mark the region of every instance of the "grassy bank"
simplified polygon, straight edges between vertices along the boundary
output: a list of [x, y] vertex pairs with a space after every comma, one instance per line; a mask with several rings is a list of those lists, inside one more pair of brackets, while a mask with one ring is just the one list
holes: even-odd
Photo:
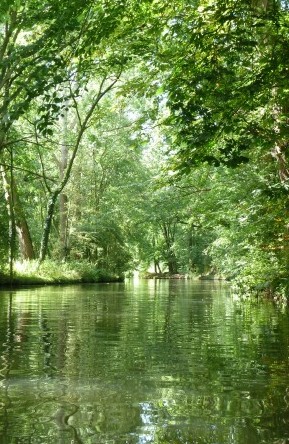
[[0, 270], [0, 286], [4, 286], [11, 285], [15, 286], [34, 285], [54, 285], [80, 283], [87, 283], [110, 282], [119, 281], [123, 280], [123, 277], [105, 270], [97, 269], [95, 265], [84, 261], [80, 262], [58, 262], [47, 260], [40, 265], [39, 267], [37, 261], [15, 262], [12, 283], [10, 278], [8, 269], [4, 269]]

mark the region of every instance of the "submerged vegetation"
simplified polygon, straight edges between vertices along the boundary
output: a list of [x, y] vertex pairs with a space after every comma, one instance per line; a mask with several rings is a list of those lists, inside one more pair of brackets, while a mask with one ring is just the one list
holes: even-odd
[[161, 0], [145, 2], [127, 1], [86, 1], [26, 0], [2, 2], [0, 8], [0, 170], [2, 185], [0, 204], [0, 283], [94, 281], [119, 278], [134, 270], [159, 274], [214, 275], [228, 279], [243, 293], [255, 291], [288, 298], [289, 294], [289, 203], [288, 199], [289, 81], [288, 73], [289, 21], [289, 5], [287, 1], [178, 1], [171, 4]]

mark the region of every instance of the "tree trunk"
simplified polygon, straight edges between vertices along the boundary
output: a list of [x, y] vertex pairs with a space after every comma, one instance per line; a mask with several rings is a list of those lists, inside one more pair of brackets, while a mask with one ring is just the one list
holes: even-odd
[[61, 191], [62, 190], [56, 190], [56, 191], [52, 193], [48, 201], [47, 208], [47, 213], [44, 225], [39, 255], [39, 263], [43, 262], [45, 259], [47, 255], [49, 238], [54, 212], [55, 207], [57, 199]]
[[170, 274], [177, 274], [178, 272], [178, 268], [177, 259], [173, 249], [173, 247], [175, 236], [175, 223], [169, 223], [171, 222], [165, 223], [166, 222], [162, 223], [162, 231], [164, 236], [166, 247], [166, 258], [169, 271]]
[[193, 226], [191, 225], [189, 226], [188, 235], [188, 270], [191, 272], [193, 272], [194, 268], [194, 262], [192, 258], [193, 242]]
[[6, 171], [3, 167], [2, 172], [3, 187], [5, 192], [5, 199], [6, 199], [9, 217], [11, 222], [14, 226], [13, 231], [17, 232], [19, 243], [20, 252], [23, 259], [31, 260], [35, 257], [34, 250], [30, 233], [29, 228], [23, 209], [22, 205], [20, 201], [16, 184], [15, 179], [7, 174], [7, 169]]
[[167, 260], [169, 272], [169, 274], [177, 274], [178, 272], [178, 267], [176, 258], [173, 252], [169, 252], [169, 255]]
[[5, 199], [6, 199], [7, 204], [7, 208], [9, 220], [9, 270], [10, 282], [12, 285], [13, 277], [13, 265], [15, 256], [16, 242], [16, 233], [15, 218], [13, 205], [12, 198], [11, 194], [7, 188], [4, 188]]
[[68, 198], [66, 194], [65, 193], [61, 193], [59, 197], [59, 233], [60, 239], [61, 257], [66, 260], [68, 253], [69, 249], [68, 244]]
[[19, 245], [22, 258], [26, 260], [30, 260], [34, 259], [35, 255], [33, 246], [27, 221], [24, 219], [18, 222], [20, 222], [19, 224], [17, 221], [16, 228], [16, 229], [19, 241]]
[[[59, 196], [59, 234], [60, 238], [61, 258], [66, 259], [68, 252], [68, 198], [67, 194], [62, 191]], [[65, 112], [65, 116], [63, 118], [63, 122], [62, 137], [63, 139], [61, 147], [61, 158], [59, 164], [60, 176], [60, 180], [62, 183], [68, 163], [68, 157], [67, 134], [67, 112]]]

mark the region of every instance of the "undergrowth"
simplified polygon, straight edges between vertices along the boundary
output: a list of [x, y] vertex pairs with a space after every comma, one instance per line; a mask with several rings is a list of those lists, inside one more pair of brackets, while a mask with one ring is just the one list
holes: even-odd
[[94, 264], [84, 261], [79, 262], [75, 261], [65, 262], [59, 262], [50, 260], [46, 260], [40, 266], [37, 261], [31, 261], [15, 262], [14, 266], [12, 283], [9, 275], [8, 269], [1, 270], [0, 279], [0, 285], [6, 285], [10, 284], [17, 285], [32, 285], [55, 284], [84, 283], [107, 282], [122, 280], [122, 276], [117, 275], [109, 271], [97, 268]]

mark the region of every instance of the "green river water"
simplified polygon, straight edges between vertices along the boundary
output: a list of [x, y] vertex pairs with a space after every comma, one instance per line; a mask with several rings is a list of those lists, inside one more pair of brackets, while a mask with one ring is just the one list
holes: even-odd
[[289, 444], [289, 318], [287, 309], [278, 309], [269, 301], [239, 302], [233, 299], [226, 284], [177, 280], [146, 280], [121, 283], [59, 287], [45, 287], [12, 291], [0, 290], [0, 444], [59, 444], [140, 443], [251, 444], [262, 443]]

